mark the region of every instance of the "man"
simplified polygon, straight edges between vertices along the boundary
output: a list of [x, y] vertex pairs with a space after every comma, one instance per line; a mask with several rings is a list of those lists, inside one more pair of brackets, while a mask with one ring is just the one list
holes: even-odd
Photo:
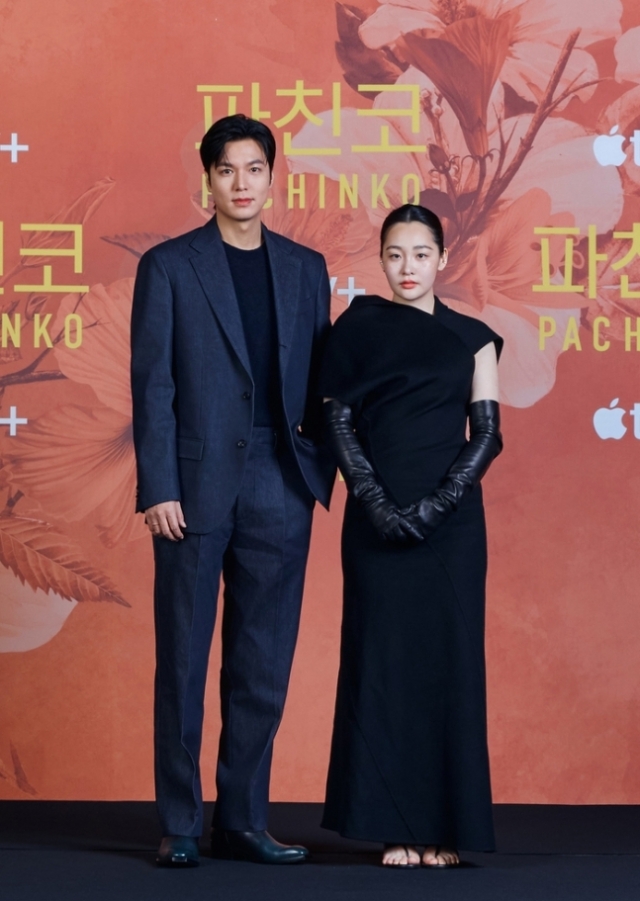
[[302, 862], [308, 854], [304, 847], [279, 845], [266, 831], [269, 781], [273, 742], [282, 714], [296, 640], [314, 500], [328, 505], [334, 474], [331, 458], [320, 442], [321, 400], [314, 391], [320, 354], [329, 326], [329, 281], [322, 255], [267, 230], [259, 219], [272, 181], [276, 142], [266, 125], [236, 114], [217, 121], [203, 138], [200, 152], [215, 207], [215, 217], [202, 228], [155, 246], [140, 259], [132, 313], [132, 379], [134, 435], [138, 474], [137, 511], [142, 511], [153, 538], [155, 565], [156, 688], [155, 693], [155, 766], [157, 802], [164, 835], [156, 861], [163, 866], [195, 866], [198, 862], [198, 838], [202, 830], [202, 795], [199, 768], [205, 682], [221, 573], [225, 583], [220, 692], [222, 721], [217, 770], [217, 797], [212, 834], [212, 856], [272, 863]]

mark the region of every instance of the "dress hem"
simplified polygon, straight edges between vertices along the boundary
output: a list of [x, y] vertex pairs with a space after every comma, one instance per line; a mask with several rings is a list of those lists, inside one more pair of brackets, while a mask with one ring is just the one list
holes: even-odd
[[[323, 819], [320, 824], [321, 828], [338, 833], [343, 838], [356, 841], [365, 841], [383, 844], [407, 844], [423, 846], [438, 845], [447, 845], [448, 841], [431, 837], [427, 839], [421, 838], [408, 838], [395, 836], [365, 835], [360, 832], [356, 834], [335, 825], [330, 825]], [[495, 853], [496, 849], [495, 843], [474, 842], [468, 843], [455, 843], [455, 849], [479, 853]]]

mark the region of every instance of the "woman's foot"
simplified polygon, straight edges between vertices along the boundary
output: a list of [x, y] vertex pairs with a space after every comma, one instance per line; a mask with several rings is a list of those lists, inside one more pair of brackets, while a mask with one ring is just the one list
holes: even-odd
[[422, 863], [424, 867], [439, 868], [455, 867], [460, 865], [460, 859], [457, 851], [441, 846], [432, 845], [426, 847], [422, 859]]
[[414, 868], [420, 866], [420, 857], [416, 849], [410, 846], [398, 845], [386, 845], [383, 853], [382, 862], [382, 866], [405, 868]]

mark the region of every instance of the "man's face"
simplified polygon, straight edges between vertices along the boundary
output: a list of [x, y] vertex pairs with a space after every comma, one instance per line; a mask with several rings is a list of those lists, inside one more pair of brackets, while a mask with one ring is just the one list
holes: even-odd
[[227, 143], [222, 157], [218, 165], [212, 166], [209, 172], [209, 184], [218, 217], [224, 218], [238, 222], [247, 222], [258, 217], [268, 197], [271, 180], [268, 164], [263, 151], [259, 144], [252, 139], [243, 139]]

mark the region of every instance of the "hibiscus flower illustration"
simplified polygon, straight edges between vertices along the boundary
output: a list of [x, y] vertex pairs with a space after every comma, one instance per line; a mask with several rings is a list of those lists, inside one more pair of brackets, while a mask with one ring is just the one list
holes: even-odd
[[[483, 53], [497, 61], [500, 80], [524, 100], [538, 103], [555, 67], [559, 50], [575, 27], [581, 28], [577, 46], [564, 72], [560, 85], [561, 91], [578, 79], [589, 81], [598, 77], [594, 58], [584, 48], [599, 40], [618, 37], [621, 33], [622, 3], [618, 0], [602, 0], [598, 3], [585, 4], [582, 0], [498, 0], [379, 0], [379, 8], [360, 25], [359, 35], [366, 47], [375, 49], [405, 41], [409, 57], [419, 54], [430, 58], [434, 71], [441, 70], [446, 79], [455, 76], [465, 82], [473, 73], [465, 71], [475, 62], [479, 73], [486, 71], [486, 62], [480, 58]], [[591, 86], [580, 94], [586, 100], [594, 90]], [[456, 67], [455, 62], [463, 65], [463, 71]], [[466, 48], [473, 50], [470, 54], [463, 54]]]
[[[492, 183], [512, 167], [514, 171], [500, 194], [489, 198], [487, 213], [499, 198], [514, 199], [533, 187], [542, 187], [550, 195], [554, 214], [570, 209], [581, 229], [596, 221], [602, 230], [613, 227], [620, 215], [623, 199], [620, 175], [614, 166], [598, 171], [598, 193], [584, 190], [585, 180], [592, 179], [594, 170], [593, 132], [581, 125], [563, 118], [549, 118], [541, 123], [526, 155], [519, 164], [517, 159], [532, 123], [532, 113], [502, 119], [502, 92], [498, 87], [494, 92], [487, 124], [488, 142], [491, 152], [483, 163], [481, 180], [479, 167], [473, 166], [458, 117], [446, 100], [438, 97], [437, 87], [421, 72], [411, 67], [397, 79], [396, 84], [418, 85], [421, 90], [423, 109], [419, 120], [420, 132], [413, 135], [408, 119], [381, 112], [406, 107], [406, 95], [384, 93], [376, 97], [372, 108], [382, 110], [376, 118], [362, 117], [356, 109], [343, 109], [341, 137], [333, 137], [331, 111], [320, 113], [322, 127], [307, 123], [293, 139], [293, 147], [304, 147], [314, 140], [324, 146], [343, 149], [342, 156], [292, 157], [288, 162], [294, 172], [314, 172], [336, 180], [341, 172], [349, 177], [358, 176], [362, 203], [370, 205], [370, 177], [383, 171], [389, 176], [385, 188], [390, 207], [402, 204], [401, 186], [405, 176], [414, 176], [422, 194], [421, 201], [449, 221], [449, 242], [453, 236], [452, 230], [470, 219], [490, 190]], [[351, 146], [378, 144], [381, 126], [389, 129], [389, 140], [392, 145], [426, 145], [428, 153], [391, 153], [384, 155], [369, 151], [349, 152]], [[372, 222], [378, 227], [389, 208], [382, 204], [368, 210]], [[510, 139], [499, 156], [504, 131]], [[475, 236], [468, 228], [464, 239]]]
[[[540, 246], [534, 238], [534, 227], [564, 228], [574, 226], [573, 216], [567, 213], [552, 214], [550, 196], [536, 187], [503, 209], [475, 244], [464, 270], [458, 269], [454, 278], [445, 279], [438, 291], [444, 301], [465, 314], [478, 316], [500, 334], [508, 336], [501, 360], [501, 400], [511, 406], [524, 407], [532, 405], [549, 392], [554, 385], [557, 359], [562, 350], [564, 326], [571, 315], [579, 320], [581, 312], [576, 295], [552, 292], [533, 292], [532, 286], [541, 283]], [[539, 348], [539, 315], [552, 315], [558, 324], [556, 336], [546, 341], [544, 351]], [[550, 242], [550, 274], [553, 282], [561, 277], [564, 249], [561, 241]]]
[[31, 424], [31, 428], [15, 439], [9, 460], [14, 486], [40, 502], [53, 515], [68, 521], [82, 520], [90, 516], [104, 543], [109, 547], [141, 537], [146, 533], [142, 518], [134, 515], [136, 473], [131, 421], [131, 402], [129, 382], [129, 325], [134, 279], [126, 278], [105, 286], [98, 284], [78, 303], [78, 295], [69, 295], [62, 300], [53, 330], [56, 334], [62, 331], [65, 315], [78, 311], [84, 323], [82, 345], [77, 348], [67, 347], [62, 341], [56, 344], [54, 351], [61, 372], [71, 381], [91, 387], [97, 402], [91, 406], [67, 404], [54, 409]]
[[616, 80], [621, 82], [628, 81], [640, 83], [640, 56], [638, 52], [640, 45], [640, 25], [626, 31], [616, 43], [614, 50], [615, 57], [617, 65], [615, 74]]
[[[400, 188], [409, 173], [420, 188], [420, 201], [444, 218], [451, 257], [437, 287], [442, 296], [473, 306], [481, 317], [507, 338], [507, 347], [501, 365], [504, 402], [523, 407], [535, 403], [553, 388], [557, 358], [562, 349], [561, 340], [549, 340], [545, 353], [539, 351], [537, 325], [539, 313], [558, 306], [558, 293], [543, 297], [530, 290], [541, 279], [540, 252], [521, 252], [533, 244], [533, 228], [555, 223], [577, 225], [583, 233], [595, 221], [602, 231], [613, 228], [620, 217], [624, 199], [620, 174], [613, 166], [600, 170], [598, 193], [583, 189], [594, 174], [593, 134], [579, 124], [560, 118], [549, 118], [540, 126], [533, 144], [519, 168], [513, 164], [531, 125], [532, 113], [508, 118], [511, 141], [501, 160], [489, 158], [483, 170], [483, 184], [479, 184], [477, 167], [474, 171], [465, 160], [466, 140], [454, 110], [442, 99], [435, 115], [436, 88], [423, 74], [412, 68], [402, 74], [396, 84], [420, 84], [426, 110], [420, 117], [421, 135], [411, 135], [409, 125], [392, 115], [371, 118], [359, 116], [357, 110], [343, 110], [341, 138], [333, 138], [330, 113], [322, 114], [323, 126], [305, 125], [292, 144], [307, 147], [320, 134], [325, 146], [375, 145], [382, 122], [388, 126], [391, 144], [425, 143], [431, 150], [426, 154], [388, 154], [383, 167], [389, 176], [385, 191], [391, 208], [405, 201]], [[341, 170], [351, 178], [358, 175], [362, 206], [369, 204], [369, 180], [381, 170], [380, 155], [373, 152], [343, 153], [341, 157], [291, 158], [290, 165], [295, 172], [313, 172], [337, 179]], [[500, 254], [496, 237], [504, 223], [516, 220], [520, 223], [517, 230], [522, 245], [518, 252]], [[487, 129], [490, 145], [500, 146], [502, 124], [499, 88]], [[486, 199], [492, 185], [500, 176], [499, 169], [514, 170], [500, 197]], [[374, 108], [390, 108], [407, 102], [401, 95], [384, 94], [374, 100]], [[490, 246], [491, 290], [480, 292], [482, 267]], [[555, 312], [560, 334], [562, 320], [580, 314], [573, 295], [568, 309]], [[377, 230], [389, 207], [381, 205], [367, 211]], [[377, 245], [372, 240], [369, 272], [377, 267]], [[507, 286], [516, 293], [509, 304]], [[502, 290], [496, 289], [504, 275]]]
[[[0, 502], [0, 652], [25, 652], [44, 645], [57, 635], [77, 605], [84, 602], [114, 603], [126, 607], [130, 606], [111, 579], [87, 559], [82, 548], [52, 519], [71, 519], [86, 486], [78, 478], [74, 460], [70, 461], [68, 446], [74, 439], [72, 416], [55, 425], [59, 410], [55, 410], [37, 424], [30, 418], [28, 440], [23, 431], [17, 436], [1, 435]], [[9, 403], [9, 395], [19, 384], [23, 399], [41, 383], [65, 379], [65, 374], [49, 363], [60, 347], [59, 342], [55, 351], [46, 348], [25, 361], [13, 348], [6, 348], [0, 362], [10, 364], [0, 378], [3, 403]], [[112, 178], [102, 178], [50, 219], [54, 224], [87, 222], [114, 186]], [[16, 278], [25, 269], [46, 264], [64, 239], [64, 231], [38, 233], [38, 246], [43, 255], [21, 256], [2, 279], [4, 284]], [[34, 313], [45, 311], [50, 300], [46, 294], [33, 294], [20, 301], [9, 301], [3, 309], [13, 312], [17, 309], [26, 322], [32, 321]], [[25, 493], [39, 499], [46, 511], [46, 519], [23, 510]], [[63, 301], [56, 328], [61, 331], [61, 316], [74, 311], [80, 298], [74, 294]], [[19, 787], [23, 776], [16, 751], [13, 769]], [[77, 436], [79, 449], [87, 437], [86, 429]], [[51, 432], [52, 448], [46, 450], [47, 437]], [[32, 237], [25, 240], [24, 246], [32, 247]], [[0, 762], [3, 778], [10, 778]], [[55, 455], [60, 449], [60, 461]], [[96, 464], [93, 474], [99, 474]]]
[[[540, 252], [516, 251], [508, 240], [509, 252], [501, 254], [496, 236], [506, 239], [514, 227], [524, 248], [533, 246], [533, 229], [550, 223], [578, 226], [583, 233], [594, 221], [601, 232], [615, 227], [625, 203], [621, 175], [614, 166], [598, 170], [598, 193], [584, 189], [594, 177], [593, 131], [557, 113], [576, 92], [584, 99], [598, 80], [594, 60], [579, 48], [598, 37], [619, 35], [620, 4], [609, 6], [614, 22], [598, 13], [581, 17], [582, 32], [570, 28], [576, 23], [566, 9], [551, 23], [546, 2], [429, 2], [422, 0], [380, 3], [379, 9], [367, 19], [354, 7], [338, 7], [339, 57], [350, 84], [367, 81], [368, 67], [377, 61], [361, 53], [348, 56], [349, 41], [361, 40], [389, 66], [396, 65], [393, 86], [407, 91], [379, 91], [366, 115], [359, 109], [343, 109], [340, 136], [333, 135], [331, 110], [320, 114], [321, 125], [306, 123], [293, 140], [293, 148], [315, 146], [341, 149], [340, 155], [294, 156], [288, 161], [294, 172], [312, 172], [336, 179], [342, 174], [358, 181], [362, 204], [369, 207], [370, 220], [378, 227], [389, 209], [415, 197], [443, 218], [451, 260], [437, 286], [441, 295], [466, 306], [506, 336], [508, 348], [502, 363], [503, 400], [515, 406], [529, 406], [550, 391], [554, 383], [556, 358], [563, 348], [558, 340], [549, 341], [545, 353], [539, 350], [537, 328], [539, 313], [553, 309], [557, 322], [580, 313], [575, 295], [558, 301], [562, 295], [533, 293], [532, 286], [541, 280]], [[524, 44], [537, 42], [552, 52], [534, 51], [539, 63], [552, 58], [553, 64], [529, 73], [526, 93], [513, 72], [523, 73]], [[371, 181], [383, 171], [386, 177], [384, 203], [370, 203]], [[407, 114], [408, 90], [417, 85], [420, 101], [418, 123]], [[383, 154], [374, 151], [384, 127], [389, 146], [423, 148]], [[345, 9], [353, 19], [360, 16], [359, 37], [354, 38], [353, 22], [345, 24]], [[513, 104], [518, 91], [525, 104]], [[364, 68], [359, 78], [356, 63]], [[563, 260], [555, 260], [556, 272]]]

